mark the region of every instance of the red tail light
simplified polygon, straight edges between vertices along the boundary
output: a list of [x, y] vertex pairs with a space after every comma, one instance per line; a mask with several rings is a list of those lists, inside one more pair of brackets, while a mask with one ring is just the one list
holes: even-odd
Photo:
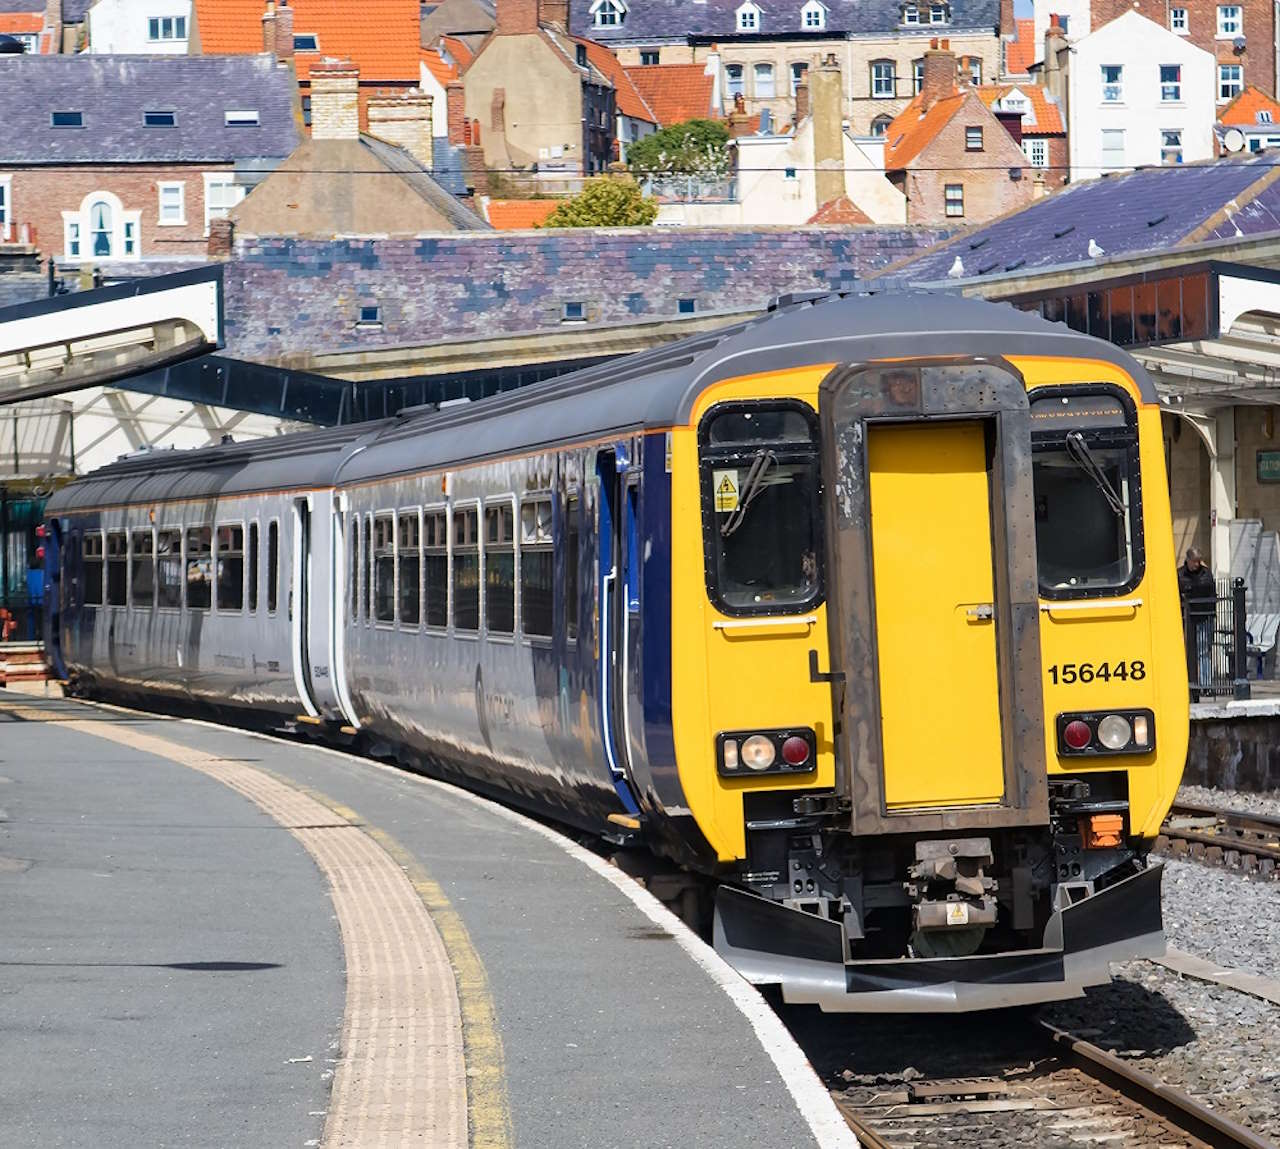
[[810, 755], [810, 749], [806, 739], [796, 736], [791, 736], [784, 741], [781, 750], [783, 759], [791, 766], [801, 766], [807, 761]]
[[1074, 750], [1082, 750], [1089, 746], [1092, 739], [1092, 733], [1088, 724], [1080, 720], [1073, 720], [1067, 724], [1063, 730], [1063, 739], [1067, 746]]

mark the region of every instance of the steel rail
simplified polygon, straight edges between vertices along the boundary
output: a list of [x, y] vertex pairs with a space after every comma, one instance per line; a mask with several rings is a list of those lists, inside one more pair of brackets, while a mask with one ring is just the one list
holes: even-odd
[[1245, 1127], [1213, 1111], [1181, 1090], [1168, 1085], [1110, 1053], [1045, 1021], [1039, 1021], [1053, 1043], [1064, 1051], [1074, 1066], [1148, 1110], [1164, 1118], [1181, 1130], [1217, 1149], [1276, 1149], [1275, 1143], [1256, 1134]]

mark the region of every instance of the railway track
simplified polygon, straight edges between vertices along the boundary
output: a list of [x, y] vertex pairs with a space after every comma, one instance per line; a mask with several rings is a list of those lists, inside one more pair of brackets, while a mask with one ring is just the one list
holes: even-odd
[[1280, 818], [1214, 807], [1179, 803], [1172, 808], [1156, 841], [1155, 850], [1170, 857], [1189, 858], [1271, 880], [1280, 879]]
[[1273, 1143], [1213, 1111], [1186, 1094], [1160, 1082], [1115, 1055], [1044, 1022], [1032, 1022], [1028, 1059], [993, 1073], [987, 1065], [978, 1076], [941, 1077], [832, 1090], [836, 1104], [865, 1149], [895, 1149], [979, 1145], [1011, 1145], [1069, 1147], [1105, 1144], [1145, 1149], [1275, 1149]]

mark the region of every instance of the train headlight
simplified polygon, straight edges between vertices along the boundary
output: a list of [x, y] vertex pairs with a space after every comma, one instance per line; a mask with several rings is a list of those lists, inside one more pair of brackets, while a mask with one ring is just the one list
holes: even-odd
[[741, 745], [739, 755], [741, 762], [750, 769], [756, 771], [768, 770], [773, 764], [776, 758], [776, 749], [772, 741], [763, 735], [753, 735], [745, 740]]
[[814, 729], [805, 727], [783, 729], [734, 731], [721, 732], [716, 738], [717, 768], [720, 776], [735, 777], [765, 774], [790, 774], [811, 773], [816, 769], [817, 741]]
[[1128, 720], [1119, 715], [1111, 714], [1103, 718], [1098, 725], [1098, 739], [1105, 748], [1112, 750], [1122, 750], [1129, 745], [1132, 738], [1132, 728]]

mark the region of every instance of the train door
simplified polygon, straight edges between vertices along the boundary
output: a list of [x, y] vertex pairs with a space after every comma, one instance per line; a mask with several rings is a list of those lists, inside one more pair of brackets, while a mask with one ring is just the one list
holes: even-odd
[[607, 761], [621, 801], [628, 812], [638, 811], [631, 787], [633, 746], [632, 699], [639, 696], [639, 650], [640, 586], [639, 571], [638, 474], [629, 473], [629, 453], [623, 444], [597, 455], [597, 473], [600, 486], [599, 510], [600, 632], [599, 665], [600, 726]]
[[837, 782], [849, 797], [855, 834], [944, 828], [946, 809], [968, 808], [967, 825], [1038, 825], [1047, 815], [1034, 510], [1030, 462], [1030, 412], [1024, 382], [1004, 362], [949, 361], [838, 368], [821, 385], [819, 404], [826, 447], [828, 613], [832, 672], [838, 703]]
[[308, 717], [335, 718], [340, 712], [332, 671], [334, 654], [333, 631], [333, 613], [338, 594], [340, 562], [335, 552], [338, 536], [335, 529], [334, 514], [325, 514], [323, 501], [318, 514], [313, 507], [313, 499], [329, 500], [328, 492], [294, 499], [295, 516], [294, 563], [292, 575], [295, 605], [294, 620], [294, 652], [295, 680]]
[[61, 524], [55, 519], [47, 522], [43, 529], [44, 564], [45, 578], [43, 606], [43, 635], [47, 659], [53, 675], [62, 681], [67, 678], [62, 648], [62, 632], [61, 619], [63, 607], [63, 584], [62, 580], [63, 554], [63, 541]]
[[349, 615], [354, 622], [352, 606], [357, 600], [359, 580], [358, 551], [358, 517], [346, 515], [347, 503], [346, 496], [334, 496], [332, 512], [333, 551], [335, 574], [330, 602], [329, 628], [332, 652], [330, 666], [335, 694], [348, 723], [357, 729], [360, 724], [351, 696], [348, 678], [347, 623]]
[[310, 499], [303, 497], [294, 500], [293, 542], [291, 570], [290, 607], [292, 638], [292, 656], [295, 685], [306, 714], [311, 717], [319, 717], [319, 711], [315, 705], [312, 684], [309, 625], [311, 590], [311, 572], [312, 552]]

